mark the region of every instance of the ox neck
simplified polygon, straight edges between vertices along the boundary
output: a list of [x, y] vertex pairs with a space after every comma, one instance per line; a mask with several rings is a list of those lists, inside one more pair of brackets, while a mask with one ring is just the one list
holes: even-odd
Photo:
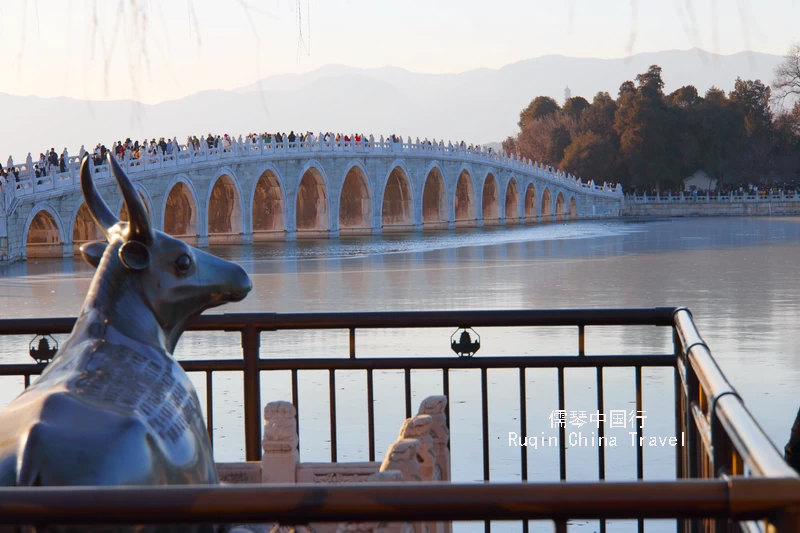
[[148, 345], [171, 354], [177, 341], [170, 339], [173, 335], [162, 327], [154, 315], [153, 311], [143, 297], [135, 279], [117, 259], [108, 260], [104, 258], [90, 287], [80, 317], [97, 317], [105, 323], [106, 327], [111, 326], [120, 334], [143, 344]]

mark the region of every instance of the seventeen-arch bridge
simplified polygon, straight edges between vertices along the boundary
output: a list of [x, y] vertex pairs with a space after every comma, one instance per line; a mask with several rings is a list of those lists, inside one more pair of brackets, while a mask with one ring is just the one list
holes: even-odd
[[[596, 185], [536, 163], [480, 149], [466, 149], [443, 143], [397, 142], [369, 139], [362, 142], [329, 141], [253, 143], [240, 139], [229, 146], [209, 149], [204, 141], [199, 149], [188, 149], [121, 162], [138, 190], [157, 228], [201, 247], [214, 244], [329, 237], [445, 229], [456, 227], [506, 225], [620, 216], [622, 188]], [[25, 164], [17, 165], [21, 180], [4, 185], [0, 208], [0, 259], [11, 261], [35, 257], [64, 257], [73, 255], [84, 242], [104, 238], [92, 222], [79, 189], [79, 157], [68, 157], [67, 171], [35, 179], [30, 158]], [[93, 168], [96, 186], [107, 202], [123, 218], [127, 216], [116, 185], [105, 164]]]

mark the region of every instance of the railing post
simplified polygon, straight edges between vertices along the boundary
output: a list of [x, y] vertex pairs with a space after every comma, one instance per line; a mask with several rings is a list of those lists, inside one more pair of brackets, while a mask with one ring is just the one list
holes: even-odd
[[260, 331], [252, 326], [247, 326], [241, 331], [244, 363], [244, 374], [243, 379], [244, 399], [245, 444], [247, 461], [259, 461], [261, 457], [261, 418], [260, 395], [260, 377], [258, 366], [260, 343]]
[[800, 531], [800, 507], [795, 506], [780, 510], [773, 523], [767, 529], [767, 533], [783, 533], [796, 532]]

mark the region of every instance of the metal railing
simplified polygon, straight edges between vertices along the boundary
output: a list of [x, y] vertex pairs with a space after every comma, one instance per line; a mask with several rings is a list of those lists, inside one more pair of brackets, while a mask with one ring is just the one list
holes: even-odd
[[800, 201], [800, 194], [794, 191], [788, 192], [781, 191], [777, 193], [762, 191], [758, 193], [749, 192], [745, 194], [737, 192], [731, 192], [726, 194], [716, 193], [697, 194], [661, 195], [647, 195], [625, 194], [625, 203], [646, 204], [699, 203], [715, 203], [722, 204], [760, 202], [795, 202]]
[[[208, 430], [213, 437], [213, 372], [236, 371], [243, 373], [245, 448], [248, 462], [261, 458], [261, 371], [291, 371], [292, 401], [300, 411], [298, 373], [310, 370], [328, 371], [332, 462], [337, 460], [336, 371], [362, 371], [366, 373], [369, 461], [375, 461], [374, 372], [390, 369], [403, 371], [405, 415], [411, 417], [412, 370], [440, 370], [443, 394], [450, 397], [450, 372], [469, 368], [480, 372], [480, 414], [484, 481], [490, 481], [488, 371], [509, 368], [519, 373], [519, 432], [527, 435], [526, 370], [555, 368], [559, 411], [565, 407], [564, 370], [574, 368], [595, 369], [598, 411], [604, 411], [604, 369], [625, 367], [634, 369], [636, 410], [642, 411], [642, 368], [655, 367], [672, 369], [675, 393], [675, 431], [686, 433], [685, 446], [675, 446], [675, 482], [643, 481], [643, 447], [636, 446], [636, 482], [608, 482], [604, 446], [598, 446], [598, 484], [567, 481], [565, 424], [559, 428], [559, 483], [528, 483], [528, 447], [520, 447], [520, 483], [396, 485], [382, 483], [368, 486], [216, 487], [184, 487], [65, 491], [61, 489], [0, 489], [0, 523], [119, 523], [145, 517], [156, 522], [310, 522], [380, 520], [484, 520], [488, 532], [492, 520], [523, 520], [521, 530], [528, 531], [528, 520], [552, 519], [559, 531], [566, 529], [566, 519], [588, 518], [600, 520], [600, 531], [606, 531], [606, 519], [636, 518], [641, 532], [647, 518], [676, 518], [679, 531], [728, 531], [733, 525], [744, 531], [800, 531], [800, 480], [761, 429], [719, 369], [686, 308], [407, 312], [391, 313], [266, 313], [209, 315], [198, 318], [188, 330], [240, 332], [243, 359], [180, 361], [186, 371], [206, 373]], [[356, 357], [356, 334], [358, 330], [453, 327], [546, 327], [567, 326], [577, 329], [576, 352], [573, 356]], [[586, 326], [655, 326], [672, 328], [672, 353], [648, 355], [585, 355]], [[349, 358], [260, 358], [261, 333], [283, 330], [349, 330]], [[0, 320], [0, 336], [70, 333], [75, 318]], [[34, 364], [0, 365], [0, 376], [24, 376], [26, 386], [44, 367]]]

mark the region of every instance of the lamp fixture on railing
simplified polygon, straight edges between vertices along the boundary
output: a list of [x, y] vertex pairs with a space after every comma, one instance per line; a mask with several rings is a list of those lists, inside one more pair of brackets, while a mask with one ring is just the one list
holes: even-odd
[[[48, 364], [54, 357], [58, 350], [58, 342], [50, 335], [38, 335], [29, 343], [29, 354], [38, 364]], [[47, 339], [49, 337], [53, 343], [53, 347], [51, 347]], [[38, 346], [34, 349], [34, 343], [38, 340]]]
[[[460, 357], [472, 357], [480, 348], [480, 336], [472, 328], [466, 327], [459, 327], [451, 336], [451, 349]], [[478, 340], [472, 341], [469, 332], [470, 330]], [[458, 342], [455, 340], [455, 336], [461, 331]]]

